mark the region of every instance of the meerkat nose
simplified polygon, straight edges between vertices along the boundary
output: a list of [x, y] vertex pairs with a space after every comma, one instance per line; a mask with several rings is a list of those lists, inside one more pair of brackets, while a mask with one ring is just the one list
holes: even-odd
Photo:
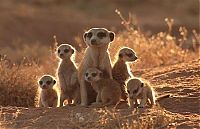
[[91, 79], [91, 77], [86, 78], [90, 81]]
[[46, 89], [47, 87], [47, 85], [43, 85], [43, 88]]
[[91, 42], [92, 46], [93, 45], [96, 43], [96, 39], [92, 39]]
[[63, 56], [63, 54], [60, 54], [60, 56]]

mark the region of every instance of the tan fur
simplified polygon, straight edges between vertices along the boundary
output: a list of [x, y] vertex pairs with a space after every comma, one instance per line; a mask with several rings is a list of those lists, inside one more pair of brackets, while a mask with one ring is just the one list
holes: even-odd
[[[106, 106], [115, 105], [119, 103], [121, 96], [121, 92], [120, 88], [119, 83], [112, 79], [108, 79], [102, 78], [102, 72], [96, 68], [89, 68], [86, 72], [85, 79], [89, 82], [90, 82], [92, 86], [97, 93], [97, 96], [95, 104], [97, 104], [101, 103], [103, 105], [101, 106]], [[95, 76], [93, 75], [94, 73], [95, 75]]]
[[[114, 39], [114, 33], [107, 30], [108, 29], [100, 28], [93, 28], [84, 33], [84, 40], [88, 47], [87, 48], [83, 59], [78, 69], [78, 76], [80, 84], [81, 100], [81, 105], [85, 106], [89, 104], [95, 100], [96, 96], [93, 91], [87, 83], [86, 85], [86, 82], [84, 78], [84, 75], [87, 69], [91, 67], [95, 67], [105, 72], [103, 73], [108, 76], [110, 78], [112, 78], [112, 70], [110, 58], [108, 51], [109, 43], [113, 41]], [[99, 38], [100, 31], [101, 33], [102, 31], [104, 36], [101, 38]], [[95, 42], [91, 42], [94, 41], [95, 39]]]
[[[136, 61], [137, 57], [135, 53], [132, 49], [126, 47], [121, 49], [119, 50], [121, 51], [119, 51], [117, 60], [112, 69], [113, 80], [114, 78], [120, 85], [122, 93], [122, 99], [126, 100], [128, 97], [126, 92], [126, 88], [125, 83], [129, 78], [133, 76], [131, 73], [131, 71], [128, 64], [126, 63], [131, 62]], [[126, 54], [131, 54], [131, 56], [127, 56]]]
[[138, 99], [140, 99], [141, 100], [138, 107], [141, 108], [145, 107], [145, 106], [149, 100], [150, 102], [150, 106], [153, 106], [155, 103], [155, 94], [153, 89], [149, 83], [139, 80], [141, 79], [135, 78], [130, 80], [129, 80], [127, 84], [127, 91], [128, 91], [130, 107], [133, 107], [138, 105]]
[[[46, 75], [42, 76], [39, 80], [38, 83], [39, 83], [40, 87], [39, 98], [39, 107], [57, 107], [58, 105], [58, 91], [57, 93], [56, 89], [53, 88], [56, 82], [54, 78], [55, 77], [53, 77], [50, 75]], [[51, 84], [47, 85], [46, 83], [47, 81], [51, 81]], [[44, 82], [41, 85], [39, 82]], [[44, 89], [44, 84], [47, 87], [45, 88]]]
[[[57, 55], [60, 59], [59, 68], [58, 66], [57, 73], [59, 81], [60, 91], [61, 89], [60, 100], [60, 106], [63, 106], [63, 103], [66, 98], [68, 100], [68, 104], [71, 104], [73, 99], [75, 105], [80, 103], [80, 92], [79, 85], [78, 81], [77, 70], [76, 66], [74, 62], [71, 58], [72, 58], [72, 54], [75, 54], [75, 50], [74, 49], [71, 45], [67, 44], [61, 44], [57, 49]], [[65, 52], [66, 48], [68, 51]], [[61, 55], [62, 53], [62, 57]]]

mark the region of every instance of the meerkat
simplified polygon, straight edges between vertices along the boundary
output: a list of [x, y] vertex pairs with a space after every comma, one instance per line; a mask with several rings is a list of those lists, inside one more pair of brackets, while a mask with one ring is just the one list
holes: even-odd
[[127, 100], [128, 96], [127, 92], [126, 94], [126, 88], [125, 83], [130, 77], [134, 77], [133, 76], [131, 72], [128, 64], [127, 63], [133, 62], [137, 60], [138, 58], [135, 53], [131, 48], [125, 47], [119, 50], [121, 51], [118, 52], [118, 56], [117, 60], [114, 64], [112, 70], [113, 79], [115, 79], [120, 85], [122, 93], [122, 98], [123, 100]]
[[57, 71], [57, 75], [59, 80], [59, 84], [61, 92], [60, 95], [60, 106], [63, 106], [64, 99], [68, 101], [68, 104], [72, 104], [72, 100], [73, 100], [75, 105], [78, 104], [80, 104], [80, 87], [78, 81], [77, 68], [72, 58], [72, 55], [75, 54], [75, 50], [71, 45], [67, 44], [61, 44], [57, 49], [57, 56], [59, 57], [60, 61]]
[[104, 106], [116, 105], [117, 104], [120, 102], [121, 95], [121, 91], [119, 85], [115, 80], [107, 78], [107, 79], [102, 76], [104, 76], [102, 71], [101, 71], [96, 68], [90, 68], [86, 71], [85, 76], [85, 80], [91, 83], [91, 85], [97, 93], [96, 101], [95, 104], [99, 104], [100, 103]]
[[[155, 105], [156, 101], [161, 99], [163, 98], [167, 98], [171, 96], [169, 94], [157, 97], [155, 97], [155, 93], [154, 90], [151, 85], [147, 82], [145, 82], [138, 78], [132, 78], [134, 79], [130, 79], [127, 84], [127, 91], [128, 93], [130, 106], [131, 108], [139, 106], [137, 107], [141, 108], [145, 107], [145, 105], [149, 102], [151, 103], [149, 103], [151, 107], [154, 105]], [[141, 100], [139, 104], [138, 103], [138, 99], [140, 99]]]
[[56, 82], [55, 78], [50, 75], [45, 75], [41, 77], [38, 81], [39, 87], [40, 87], [39, 100], [39, 107], [57, 107], [58, 105], [58, 96], [57, 91], [53, 88], [56, 83]]
[[80, 83], [81, 101], [81, 105], [84, 106], [88, 105], [89, 104], [93, 101], [95, 101], [96, 95], [91, 95], [95, 92], [91, 92], [87, 89], [90, 89], [91, 91], [89, 84], [86, 84], [85, 77], [85, 73], [87, 69], [91, 67], [95, 67], [103, 71], [103, 74], [109, 78], [112, 79], [112, 68], [109, 54], [108, 50], [109, 44], [113, 41], [115, 36], [114, 32], [108, 31], [107, 29], [103, 28], [93, 28], [84, 33], [83, 37], [85, 42], [87, 46], [84, 57], [78, 69], [78, 78]]

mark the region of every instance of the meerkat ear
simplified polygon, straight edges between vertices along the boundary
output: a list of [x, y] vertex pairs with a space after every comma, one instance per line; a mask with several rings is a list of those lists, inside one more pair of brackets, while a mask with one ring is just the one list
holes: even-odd
[[115, 37], [115, 33], [113, 32], [109, 32], [110, 41], [112, 42], [113, 41]]
[[144, 83], [143, 84], [142, 82], [141, 87], [144, 87]]
[[53, 84], [56, 84], [56, 80], [53, 80]]
[[86, 38], [88, 33], [86, 31], [83, 35], [84, 42], [85, 40], [86, 42]]

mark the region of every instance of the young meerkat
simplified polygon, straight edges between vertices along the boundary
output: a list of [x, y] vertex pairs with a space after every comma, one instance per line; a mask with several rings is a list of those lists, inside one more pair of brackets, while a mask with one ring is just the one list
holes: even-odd
[[72, 58], [72, 55], [75, 54], [75, 50], [71, 45], [67, 44], [61, 44], [57, 49], [57, 55], [60, 59], [60, 62], [57, 71], [57, 75], [59, 80], [59, 84], [61, 92], [60, 97], [60, 106], [63, 106], [63, 103], [67, 98], [68, 104], [71, 104], [73, 99], [75, 105], [76, 104], [80, 104], [80, 90], [78, 81], [77, 70], [76, 66]]
[[128, 64], [127, 63], [133, 62], [138, 59], [135, 53], [131, 48], [125, 47], [121, 49], [120, 50], [118, 54], [118, 57], [116, 62], [113, 66], [112, 71], [113, 79], [115, 79], [120, 85], [122, 93], [122, 98], [123, 100], [127, 100], [128, 96], [128, 94], [126, 92], [126, 88], [125, 83], [129, 78], [133, 76], [131, 72]]
[[39, 87], [40, 87], [39, 100], [39, 107], [57, 107], [58, 105], [58, 96], [57, 91], [53, 88], [56, 83], [56, 82], [55, 78], [50, 75], [45, 75], [41, 77], [38, 81]]
[[85, 80], [91, 83], [91, 85], [97, 93], [96, 101], [95, 104], [102, 104], [102, 106], [106, 106], [115, 105], [119, 103], [120, 102], [121, 94], [120, 86], [119, 85], [115, 80], [107, 78], [107, 79], [103, 77], [103, 73], [99, 70], [96, 68], [90, 68], [86, 71], [85, 76]]
[[[148, 103], [146, 102], [151, 102], [149, 103], [151, 107], [156, 104], [155, 103], [156, 101], [161, 99], [164, 98], [169, 98], [170, 96], [169, 94], [157, 97], [156, 99], [154, 90], [149, 83], [145, 82], [140, 79], [136, 78], [132, 78], [134, 79], [130, 79], [127, 84], [127, 91], [128, 93], [130, 106], [131, 108], [139, 106], [137, 107], [142, 108]], [[140, 99], [141, 100], [138, 106], [138, 99]]]
[[[86, 84], [85, 77], [85, 73], [88, 68], [95, 67], [101, 70], [105, 76], [108, 76], [108, 78], [112, 79], [112, 70], [110, 58], [108, 50], [109, 44], [113, 41], [115, 36], [114, 32], [108, 31], [107, 29], [103, 28], [93, 28], [84, 33], [83, 37], [85, 42], [87, 46], [84, 57], [78, 69], [78, 76], [80, 84], [81, 100], [81, 105], [84, 106], [85, 106], [95, 101], [96, 95], [91, 95], [94, 93], [90, 88], [91, 86], [88, 84]], [[89, 89], [91, 90], [89, 92], [88, 88]]]

